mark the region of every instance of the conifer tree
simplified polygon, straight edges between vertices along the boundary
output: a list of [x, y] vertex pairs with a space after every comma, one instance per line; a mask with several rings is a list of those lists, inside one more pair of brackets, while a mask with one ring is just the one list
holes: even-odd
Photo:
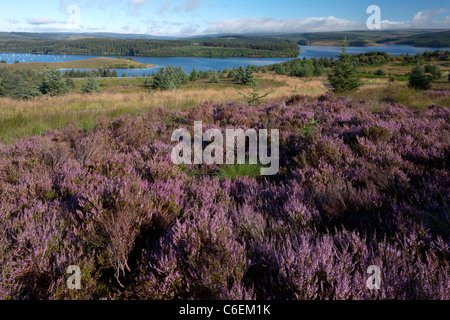
[[66, 82], [66, 80], [63, 76], [60, 71], [56, 70], [52, 70], [48, 71], [44, 71], [42, 81], [40, 87], [40, 91], [44, 94], [48, 94], [54, 96], [69, 93], [70, 89]]
[[426, 75], [424, 69], [419, 65], [417, 65], [411, 72], [409, 80], [408, 86], [412, 88], [422, 90], [426, 90], [430, 88], [431, 86], [431, 81], [430, 77]]
[[329, 75], [329, 80], [334, 92], [339, 93], [357, 90], [361, 86], [361, 82], [358, 76], [357, 71], [355, 67], [352, 63], [350, 59], [350, 55], [346, 51], [346, 42], [344, 39], [344, 43], [342, 49], [342, 53], [339, 58], [334, 64], [332, 71]]
[[86, 82], [82, 84], [82, 89], [81, 87], [82, 92], [87, 94], [90, 93], [97, 92], [99, 91], [99, 87], [97, 83], [93, 77], [90, 77]]

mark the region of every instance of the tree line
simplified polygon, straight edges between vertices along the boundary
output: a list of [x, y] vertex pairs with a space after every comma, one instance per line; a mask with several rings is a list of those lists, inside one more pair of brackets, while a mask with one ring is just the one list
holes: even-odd
[[99, 77], [104, 77], [102, 78], [111, 77], [118, 77], [118, 73], [117, 70], [113, 69], [103, 69], [99, 68], [101, 69], [86, 70], [82, 70], [76, 69], [66, 70], [62, 72], [64, 76], [72, 78], [80, 78]]
[[0, 42], [0, 52], [11, 52], [41, 54], [64, 54], [97, 55], [107, 56], [111, 55], [124, 56], [149, 56], [172, 57], [176, 56], [221, 57], [247, 57], [251, 56], [266, 57], [297, 57], [299, 49], [297, 45], [291, 42], [285, 41], [280, 41], [264, 40], [248, 42], [244, 41], [208, 40], [201, 41], [195, 40], [146, 40], [142, 39], [132, 40], [105, 39], [103, 38], [88, 38], [90, 39], [66, 40], [9, 40]]

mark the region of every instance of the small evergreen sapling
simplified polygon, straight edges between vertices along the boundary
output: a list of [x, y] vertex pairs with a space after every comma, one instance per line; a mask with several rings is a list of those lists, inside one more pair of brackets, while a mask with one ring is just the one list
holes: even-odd
[[344, 40], [344, 44], [342, 48], [342, 53], [339, 57], [339, 60], [335, 61], [331, 72], [328, 77], [331, 85], [333, 89], [333, 92], [338, 93], [357, 90], [361, 85], [361, 81], [358, 76], [357, 71], [350, 59], [350, 55], [346, 51], [346, 43]]
[[420, 90], [426, 90], [430, 88], [431, 88], [431, 77], [425, 74], [425, 72], [423, 68], [419, 65], [417, 65], [411, 72], [408, 85], [412, 88]]
[[100, 91], [99, 88], [99, 87], [96, 81], [93, 77], [90, 77], [86, 82], [82, 84], [82, 88], [81, 89], [83, 93], [87, 94]]

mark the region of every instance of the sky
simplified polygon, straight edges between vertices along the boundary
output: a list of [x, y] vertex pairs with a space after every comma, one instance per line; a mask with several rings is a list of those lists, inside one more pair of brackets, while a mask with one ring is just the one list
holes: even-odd
[[367, 20], [374, 12], [367, 13], [367, 9], [371, 4], [380, 8], [380, 29], [407, 29], [416, 28], [439, 29], [450, 29], [450, 1], [446, 0], [350, 0], [346, 1], [326, 0], [171, 0], [17, 0], [0, 0], [0, 32], [106, 32], [145, 34], [157, 36], [171, 36], [178, 37], [225, 33], [229, 34], [250, 33], [290, 33], [349, 30], [367, 30]]

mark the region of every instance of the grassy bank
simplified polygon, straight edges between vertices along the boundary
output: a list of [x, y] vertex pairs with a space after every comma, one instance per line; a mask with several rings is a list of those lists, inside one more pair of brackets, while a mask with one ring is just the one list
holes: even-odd
[[100, 58], [95, 58], [83, 60], [69, 61], [52, 63], [46, 62], [33, 62], [9, 64], [0, 64], [0, 67], [10, 68], [14, 70], [26, 70], [41, 71], [51, 69], [122, 69], [143, 68], [147, 68], [155, 66], [151, 64], [145, 64], [137, 62], [132, 60], [126, 59], [102, 57], [98, 57]]
[[[224, 79], [219, 83], [212, 83], [205, 79], [192, 82], [178, 90], [170, 91], [150, 90], [145, 86], [143, 78], [98, 78], [97, 80], [102, 91], [95, 94], [82, 94], [80, 88], [84, 80], [75, 80], [76, 88], [68, 95], [55, 97], [45, 96], [28, 100], [15, 100], [7, 98], [0, 98], [0, 140], [9, 141], [24, 135], [36, 135], [52, 129], [60, 129], [70, 123], [88, 128], [98, 119], [102, 117], [114, 117], [125, 114], [138, 115], [162, 105], [171, 110], [183, 110], [199, 106], [206, 100], [212, 100], [217, 103], [236, 102], [245, 102], [245, 98], [237, 92], [249, 95], [252, 91], [250, 87], [237, 84], [230, 80]], [[303, 94], [311, 96], [318, 96], [326, 92], [322, 79], [304, 79], [262, 73], [257, 75], [259, 80], [261, 93], [270, 92], [266, 100], [279, 101], [296, 94]]]

